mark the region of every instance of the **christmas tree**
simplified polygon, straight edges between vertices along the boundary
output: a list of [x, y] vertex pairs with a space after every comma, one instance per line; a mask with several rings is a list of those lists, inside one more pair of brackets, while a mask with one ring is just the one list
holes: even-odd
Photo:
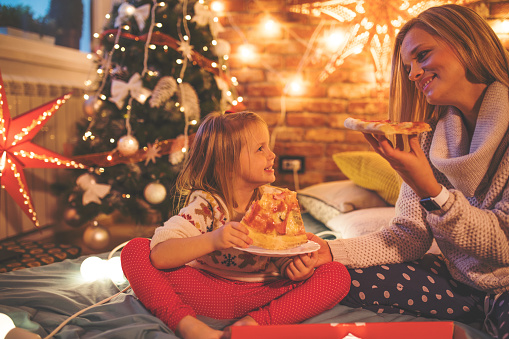
[[100, 35], [100, 46], [96, 53], [97, 74], [84, 103], [85, 118], [77, 126], [78, 139], [73, 149], [74, 158], [89, 167], [86, 171], [73, 171], [69, 186], [59, 188], [65, 195], [68, 204], [63, 219], [72, 226], [80, 225], [101, 213], [108, 214], [117, 211], [139, 223], [159, 223], [167, 219], [175, 206], [172, 189], [186, 150], [202, 117], [213, 111], [235, 110], [239, 102], [228, 74], [227, 60], [230, 46], [226, 41], [216, 38], [222, 27], [206, 1], [179, 0], [163, 1], [127, 1], [114, 6]]

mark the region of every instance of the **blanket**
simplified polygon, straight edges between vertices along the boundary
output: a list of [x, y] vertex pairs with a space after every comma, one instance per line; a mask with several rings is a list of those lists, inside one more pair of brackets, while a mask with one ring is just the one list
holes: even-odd
[[[81, 257], [38, 267], [24, 269], [0, 274], [0, 312], [9, 315], [17, 326], [38, 334], [44, 338], [69, 317], [82, 310], [116, 294], [113, 299], [100, 305], [90, 308], [67, 323], [54, 337], [62, 339], [122, 338], [159, 339], [176, 339], [175, 334], [162, 322], [146, 310], [130, 289], [122, 293], [118, 292], [129, 284], [125, 283], [118, 285], [109, 280], [102, 280], [91, 282], [84, 281], [80, 273], [80, 265], [88, 256]], [[367, 310], [350, 308], [342, 305], [338, 305], [330, 310], [308, 320], [303, 323], [402, 322], [434, 321], [430, 319], [397, 314], [378, 314]], [[458, 323], [455, 325], [464, 329], [468, 339], [490, 339], [488, 335], [469, 325]], [[235, 319], [219, 320], [202, 317], [199, 318], [214, 328], [221, 329], [233, 323]], [[321, 225], [304, 215], [304, 220], [307, 230], [317, 232], [323, 229]], [[100, 257], [107, 258], [109, 253], [102, 253]]]

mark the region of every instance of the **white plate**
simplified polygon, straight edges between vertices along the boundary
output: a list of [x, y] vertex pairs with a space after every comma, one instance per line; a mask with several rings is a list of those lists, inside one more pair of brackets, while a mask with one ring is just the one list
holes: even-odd
[[257, 255], [261, 256], [282, 257], [293, 256], [312, 252], [316, 251], [321, 247], [318, 243], [308, 240], [307, 242], [301, 245], [292, 248], [281, 250], [270, 250], [255, 246], [250, 246], [246, 248], [233, 247], [239, 250], [248, 252]]

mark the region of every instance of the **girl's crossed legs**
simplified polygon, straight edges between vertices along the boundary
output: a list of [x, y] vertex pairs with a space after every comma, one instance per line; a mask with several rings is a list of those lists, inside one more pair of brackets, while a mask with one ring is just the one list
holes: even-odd
[[150, 261], [150, 239], [137, 238], [130, 241], [123, 249], [121, 255], [123, 270], [134, 292], [147, 309], [168, 325], [174, 331], [182, 318], [198, 314], [217, 319], [234, 319], [249, 315], [260, 325], [298, 323], [331, 308], [344, 298], [350, 287], [350, 278], [344, 265], [334, 262], [320, 266], [309, 279], [299, 282], [282, 279], [267, 283], [234, 281], [222, 278], [204, 271], [185, 266], [169, 270], [159, 270], [153, 267]]

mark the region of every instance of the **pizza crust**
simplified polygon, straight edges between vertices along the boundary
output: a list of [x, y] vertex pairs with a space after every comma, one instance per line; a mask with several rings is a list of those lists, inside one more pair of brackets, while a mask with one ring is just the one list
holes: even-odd
[[282, 250], [292, 248], [298, 246], [307, 242], [308, 240], [306, 234], [296, 235], [279, 235], [275, 233], [269, 234], [258, 232], [246, 224], [241, 222], [247, 228], [249, 232], [248, 236], [253, 240], [253, 246], [257, 246], [262, 248], [274, 250]]
[[366, 120], [349, 117], [344, 122], [344, 126], [349, 129], [356, 130], [365, 133], [393, 135], [413, 135], [432, 130], [428, 123], [421, 122], [392, 122], [389, 120]]

